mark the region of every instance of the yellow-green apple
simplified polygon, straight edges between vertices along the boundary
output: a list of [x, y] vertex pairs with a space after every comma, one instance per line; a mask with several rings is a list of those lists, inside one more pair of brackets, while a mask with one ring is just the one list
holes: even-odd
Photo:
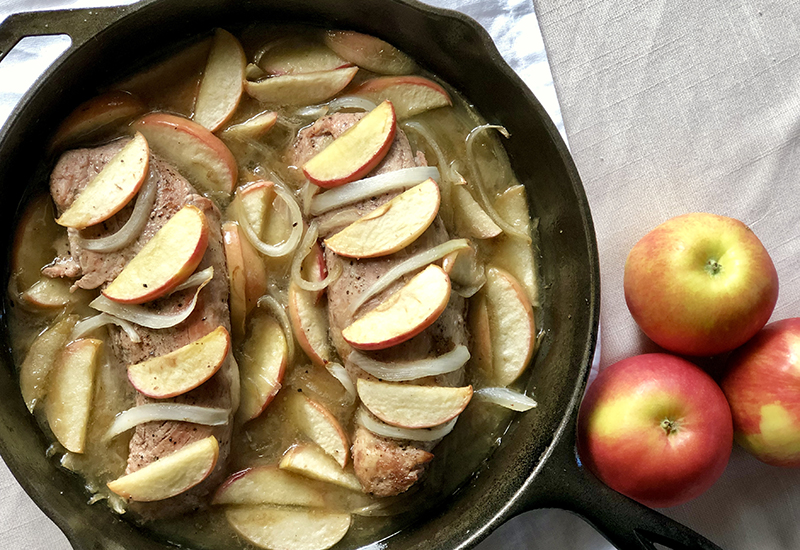
[[381, 162], [392, 145], [396, 129], [396, 117], [392, 103], [387, 101], [380, 104], [303, 165], [303, 171], [307, 178], [320, 187], [329, 188], [338, 186], [361, 178], [367, 174]]
[[675, 217], [660, 225], [643, 237], [631, 250], [625, 265], [624, 288], [627, 305], [634, 319], [646, 335], [665, 349], [682, 355], [706, 356], [724, 353], [742, 345], [760, 330], [770, 318], [778, 296], [778, 276], [768, 252], [752, 230], [738, 220], [707, 213], [692, 213]]
[[243, 93], [243, 86], [246, 61], [245, 54], [239, 40], [228, 32], [222, 29], [217, 29], [213, 40], [212, 45], [197, 95], [193, 120], [213, 132], [222, 127], [236, 111]]
[[30, 412], [41, 402], [48, 390], [48, 378], [56, 363], [60, 358], [61, 352], [69, 341], [72, 331], [78, 320], [78, 315], [72, 314], [64, 316], [37, 337], [32, 344], [20, 368], [19, 379], [22, 396]]
[[279, 323], [267, 314], [254, 317], [251, 323], [250, 335], [244, 342], [239, 366], [241, 382], [240, 390], [241, 394], [240, 404], [237, 414], [244, 422], [259, 416], [280, 390], [288, 360], [288, 348], [285, 335]]
[[357, 477], [350, 471], [344, 470], [335, 459], [318, 446], [313, 444], [296, 444], [286, 451], [279, 464], [280, 469], [291, 471], [309, 478], [337, 485], [355, 491], [362, 491], [362, 487]]
[[452, 105], [452, 100], [444, 88], [432, 80], [419, 76], [392, 76], [371, 79], [363, 83], [353, 90], [353, 94], [378, 102], [388, 100], [393, 103], [399, 120], [403, 120], [429, 110]]
[[435, 218], [440, 204], [440, 196], [438, 184], [431, 178], [407, 190], [385, 203], [379, 206], [356, 221], [325, 240], [326, 247], [341, 256], [356, 258], [371, 258], [395, 253], [412, 243], [428, 228]]
[[242, 538], [259, 547], [271, 550], [325, 550], [333, 546], [342, 539], [350, 528], [351, 514], [321, 509], [305, 508], [284, 508], [266, 505], [229, 506], [224, 513], [230, 525]]
[[381, 74], [403, 74], [413, 71], [415, 67], [413, 60], [392, 45], [373, 36], [352, 31], [333, 30], [327, 32], [325, 36], [325, 44], [339, 56], [369, 71]]
[[340, 57], [324, 44], [310, 39], [306, 36], [294, 36], [279, 40], [268, 46], [258, 61], [258, 66], [268, 74], [279, 75], [309, 73], [327, 71], [351, 66], [351, 64]]
[[305, 477], [279, 468], [275, 465], [267, 465], [251, 467], [232, 474], [217, 490], [213, 499], [213, 504], [272, 504], [277, 505], [321, 507], [325, 506], [325, 496], [318, 486]]
[[238, 341], [244, 336], [247, 315], [251, 312], [256, 305], [257, 301], [265, 292], [267, 288], [267, 273], [260, 256], [247, 239], [236, 222], [228, 221], [222, 224], [223, 241], [227, 266], [230, 291], [229, 302], [231, 313], [231, 323], [234, 338]]
[[777, 466], [800, 467], [800, 318], [790, 318], [768, 324], [748, 342], [732, 354], [721, 382], [721, 386], [729, 402], [733, 418], [735, 440], [749, 452], [762, 461]]
[[139, 132], [123, 147], [84, 188], [70, 205], [56, 221], [59, 225], [77, 229], [83, 229], [109, 219], [123, 208], [137, 193], [148, 174], [150, 153], [148, 144], [144, 136]]
[[669, 354], [656, 353], [636, 356], [618, 362], [602, 371], [589, 388], [581, 406], [578, 422], [578, 452], [585, 465], [610, 487], [647, 506], [666, 507], [683, 503], [702, 494], [718, 479], [727, 465], [733, 442], [733, 430], [730, 409], [722, 391], [709, 375], [687, 360]]
[[108, 488], [113, 492], [129, 500], [147, 502], [163, 500], [184, 492], [203, 481], [214, 470], [219, 456], [219, 445], [214, 435], [189, 444], [170, 454], [135, 471], [108, 483]]
[[291, 326], [298, 343], [314, 365], [323, 366], [333, 359], [333, 348], [328, 336], [329, 325], [327, 308], [324, 303], [317, 303], [317, 294], [300, 288], [296, 283], [291, 282], [289, 288], [288, 309]]
[[421, 332], [436, 321], [447, 305], [451, 291], [449, 277], [438, 265], [431, 264], [372, 310], [368, 311], [342, 330], [342, 337], [355, 348], [362, 350], [373, 350], [384, 349], [406, 341]]
[[364, 406], [378, 418], [388, 424], [405, 428], [429, 428], [448, 422], [460, 414], [471, 400], [473, 392], [472, 386], [459, 387], [425, 386], [358, 379], [357, 388], [359, 397]]
[[129, 262], [118, 275], [102, 292], [108, 298], [120, 303], [139, 304], [166, 295], [191, 275], [202, 259], [208, 243], [209, 228], [204, 213], [194, 205], [186, 205], [170, 218]]
[[356, 66], [308, 73], [290, 74], [270, 77], [254, 82], [247, 80], [244, 84], [246, 93], [258, 101], [271, 106], [309, 105], [325, 101], [333, 97], [345, 88], [350, 82], [358, 70]]
[[345, 432], [340, 423], [325, 406], [301, 394], [292, 394], [288, 401], [288, 418], [300, 431], [335, 459], [343, 469], [348, 462], [350, 444]]

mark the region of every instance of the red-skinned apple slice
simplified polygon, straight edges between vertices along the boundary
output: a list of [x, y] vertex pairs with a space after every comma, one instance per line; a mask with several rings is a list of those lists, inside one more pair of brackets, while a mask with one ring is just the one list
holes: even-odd
[[335, 459], [343, 469], [349, 460], [349, 441], [342, 427], [329, 410], [319, 403], [301, 394], [294, 394], [289, 397], [288, 410], [290, 419], [299, 430]]
[[289, 290], [289, 316], [293, 331], [300, 346], [314, 365], [323, 366], [333, 359], [333, 348], [328, 337], [328, 328], [329, 324], [327, 308], [322, 304], [318, 304], [316, 293], [303, 290], [291, 282]]
[[214, 496], [212, 503], [216, 505], [271, 504], [277, 505], [321, 507], [325, 507], [325, 495], [315, 484], [304, 477], [288, 471], [282, 470], [274, 465], [253, 467], [234, 473], [219, 487]]
[[457, 225], [459, 229], [459, 233], [471, 237], [482, 239], [488, 239], [493, 238], [501, 234], [502, 230], [489, 216], [478, 203], [466, 187], [462, 185], [455, 185], [452, 189], [452, 197], [456, 220]]
[[316, 509], [289, 509], [263, 505], [230, 507], [226, 511], [226, 518], [235, 531], [245, 539], [256, 546], [270, 550], [327, 550], [341, 540], [350, 528], [351, 518], [350, 514]]
[[86, 186], [68, 208], [57, 220], [58, 224], [69, 228], [82, 229], [97, 224], [110, 218], [122, 209], [137, 193], [148, 174], [150, 153], [147, 141], [141, 133], [137, 133], [103, 168]]
[[398, 76], [394, 77], [381, 77], [368, 80], [353, 90], [353, 94], [378, 102], [388, 100], [393, 103], [399, 120], [403, 120], [429, 110], [452, 105], [452, 100], [444, 88], [432, 80], [419, 76]]
[[309, 444], [300, 444], [290, 447], [280, 461], [279, 468], [286, 470], [317, 480], [337, 485], [353, 491], [362, 491], [362, 486], [355, 474], [345, 470], [328, 454], [318, 446]]
[[358, 70], [357, 66], [332, 70], [270, 77], [256, 82], [245, 81], [245, 91], [253, 98], [260, 102], [273, 106], [311, 105], [325, 101], [333, 97], [344, 89], [350, 82]]
[[222, 325], [208, 334], [184, 346], [162, 356], [154, 357], [143, 362], [128, 366], [128, 378], [134, 388], [144, 395], [158, 399], [173, 397], [187, 392], [201, 385], [217, 372], [227, 357], [231, 346], [230, 334]]
[[216, 30], [212, 45], [198, 92], [193, 120], [213, 132], [222, 127], [231, 117], [238, 106], [243, 93], [243, 86], [246, 61], [245, 54], [238, 39], [223, 29]]
[[400, 250], [412, 243], [428, 228], [435, 218], [440, 204], [440, 196], [438, 184], [430, 178], [422, 183], [400, 194], [367, 214], [358, 220], [324, 241], [326, 246], [341, 256], [357, 258], [371, 258], [391, 254]]
[[405, 285], [377, 306], [343, 329], [342, 337], [355, 348], [363, 350], [373, 350], [384, 349], [405, 341], [420, 333], [437, 319], [447, 305], [450, 295], [450, 284], [449, 277], [439, 266], [432, 264], [416, 275]]
[[90, 299], [91, 294], [82, 289], [78, 289], [74, 292], [69, 291], [72, 283], [69, 279], [54, 279], [44, 276], [21, 294], [20, 296], [24, 303], [38, 308], [47, 309], [58, 309], [70, 304], [74, 304], [83, 301], [87, 303]]
[[262, 136], [274, 126], [277, 121], [278, 116], [276, 112], [272, 111], [264, 111], [241, 123], [232, 125], [225, 129], [221, 134], [223, 138], [244, 139], [256, 139]]
[[320, 187], [329, 188], [359, 179], [369, 173], [385, 156], [392, 144], [396, 129], [396, 116], [391, 102], [383, 102], [332, 142], [324, 149], [304, 164], [303, 171], [307, 178]]
[[142, 249], [125, 267], [120, 274], [102, 291], [106, 297], [117, 302], [135, 304], [146, 302], [167, 294], [192, 274], [202, 259], [208, 243], [208, 226], [204, 213], [194, 205], [187, 205], [177, 212], [145, 245]]
[[459, 387], [425, 386], [374, 381], [359, 379], [357, 383], [358, 394], [364, 406], [377, 417], [388, 424], [405, 428], [429, 428], [448, 422], [460, 414], [470, 401], [473, 393], [472, 386]]
[[22, 396], [29, 411], [32, 412], [46, 394], [48, 388], [47, 380], [68, 341], [72, 331], [78, 320], [77, 314], [63, 317], [37, 337], [32, 344], [20, 368], [19, 379]]
[[238, 201], [241, 205], [240, 212], [246, 216], [255, 234], [260, 238], [264, 238], [265, 234], [265, 229], [272, 205], [276, 195], [274, 188], [274, 183], [270, 181], [261, 180], [246, 184], [237, 189], [236, 196], [234, 202]]
[[322, 43], [310, 40], [305, 36], [284, 38], [268, 46], [258, 62], [258, 66], [266, 72], [273, 75], [299, 74], [326, 71], [352, 66], [349, 62], [343, 59]]
[[241, 384], [241, 398], [237, 415], [245, 421], [258, 417], [277, 394], [281, 387], [288, 359], [288, 348], [285, 336], [279, 323], [269, 316], [262, 315], [253, 317], [250, 334], [244, 344], [239, 365]]
[[229, 193], [233, 190], [238, 177], [238, 166], [234, 156], [222, 141], [202, 125], [182, 117], [165, 113], [151, 113], [134, 122], [134, 128], [145, 136], [153, 151], [177, 167], [180, 172], [203, 191]]
[[[495, 251], [492, 263], [507, 271], [516, 278], [525, 289], [532, 306], [538, 305], [538, 290], [536, 261], [532, 245], [524, 240], [506, 235], [495, 241]], [[525, 189], [523, 185], [516, 185], [509, 188], [498, 197], [494, 206], [498, 214], [509, 224], [523, 234], [530, 235], [535, 229], [530, 217]]]
[[169, 455], [163, 457], [134, 472], [125, 475], [107, 484], [111, 491], [130, 500], [142, 502], [160, 501], [185, 492], [200, 483], [213, 471], [219, 457], [219, 445], [214, 435], [189, 444]]
[[45, 401], [45, 409], [48, 425], [58, 441], [69, 451], [75, 453], [83, 453], [94, 393], [94, 378], [102, 341], [95, 339], [80, 339], [70, 343], [64, 348], [56, 362], [47, 384], [47, 397]]
[[237, 223], [229, 220], [223, 224], [222, 229], [230, 289], [229, 302], [231, 313], [231, 323], [234, 337], [237, 341], [245, 335], [245, 320], [267, 288], [267, 273], [259, 255], [242, 233]]
[[404, 74], [413, 71], [416, 66], [412, 59], [390, 44], [373, 36], [352, 31], [328, 31], [325, 36], [325, 42], [328, 47], [344, 59], [375, 73], [384, 74]]

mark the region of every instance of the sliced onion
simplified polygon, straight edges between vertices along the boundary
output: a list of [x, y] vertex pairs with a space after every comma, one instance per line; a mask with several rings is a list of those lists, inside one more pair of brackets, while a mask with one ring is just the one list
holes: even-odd
[[463, 239], [453, 239], [415, 255], [394, 266], [356, 299], [352, 303], [349, 310], [350, 317], [367, 301], [387, 288], [402, 276], [432, 263], [455, 251], [470, 247], [469, 240]]
[[132, 342], [137, 343], [142, 341], [132, 324], [125, 320], [113, 316], [107, 313], [101, 313], [76, 323], [74, 327], [70, 338], [74, 340], [82, 337], [100, 327], [110, 324], [115, 324], [124, 330]]
[[356, 401], [357, 393], [356, 387], [347, 370], [339, 363], [330, 362], [326, 364], [326, 368], [330, 374], [340, 382], [348, 394], [352, 401]]
[[354, 209], [347, 209], [336, 213], [322, 219], [319, 224], [319, 233], [322, 235], [327, 235], [346, 226], [347, 226], [361, 218], [361, 215]]
[[173, 403], [150, 403], [137, 406], [127, 410], [117, 415], [114, 421], [104, 436], [106, 440], [110, 439], [143, 423], [157, 421], [179, 421], [211, 426], [223, 425], [229, 423], [230, 409], [212, 408], [192, 405]]
[[314, 197], [319, 191], [321, 188], [307, 180], [300, 190], [300, 195], [303, 215], [307, 218], [310, 214], [311, 204]]
[[281, 186], [276, 184], [273, 188], [277, 196], [281, 198], [288, 207], [292, 229], [290, 236], [284, 241], [275, 245], [264, 243], [256, 234], [246, 215], [242, 212], [238, 202], [236, 203], [237, 219], [246, 236], [250, 242], [258, 251], [267, 256], [272, 257], [282, 257], [290, 254], [296, 249], [300, 242], [303, 231], [303, 222], [302, 213], [298, 204], [290, 192]]
[[381, 195], [390, 191], [407, 188], [420, 183], [430, 178], [439, 181], [439, 171], [436, 167], [426, 166], [408, 168], [386, 173], [355, 181], [326, 191], [312, 198], [310, 213], [315, 216], [319, 215], [339, 207], [355, 203], [368, 198]]
[[328, 105], [324, 104], [316, 105], [305, 106], [298, 109], [294, 112], [294, 116], [304, 117], [308, 117], [316, 119], [328, 114], [329, 110]]
[[523, 412], [531, 409], [537, 407], [537, 402], [530, 397], [515, 391], [502, 387], [490, 387], [480, 389], [474, 392], [473, 397], [480, 400], [496, 404], [517, 412]]
[[121, 228], [113, 234], [108, 236], [94, 239], [86, 239], [78, 235], [77, 242], [81, 247], [94, 252], [111, 252], [121, 249], [129, 244], [140, 235], [148, 220], [156, 198], [157, 185], [160, 175], [155, 167], [151, 165], [149, 175], [139, 192], [133, 209], [129, 218]]
[[456, 371], [464, 365], [470, 359], [470, 354], [466, 346], [460, 345], [452, 350], [438, 357], [413, 361], [397, 362], [385, 362], [377, 361], [357, 351], [351, 352], [347, 360], [366, 372], [384, 381], [396, 382], [413, 380], [429, 376], [435, 376]]
[[120, 304], [109, 299], [102, 294], [88, 305], [94, 309], [151, 329], [163, 329], [175, 326], [188, 318], [196, 307], [199, 293], [213, 278], [213, 266], [202, 271], [206, 275], [197, 288], [190, 304], [179, 311], [174, 313], [159, 313], [139, 305], [125, 304]]
[[214, 270], [212, 265], [202, 270], [194, 273], [182, 283], [175, 288], [172, 292], [173, 293], [180, 291], [199, 285], [203, 284], [203, 282], [213, 278]]
[[271, 295], [266, 294], [257, 301], [257, 307], [266, 307], [273, 315], [277, 320], [283, 329], [288, 349], [288, 353], [287, 364], [292, 364], [295, 352], [294, 340], [294, 336], [289, 318], [283, 306]]
[[325, 278], [319, 281], [309, 281], [303, 278], [301, 272], [302, 264], [305, 259], [311, 250], [318, 237], [318, 231], [316, 222], [312, 222], [309, 227], [293, 259], [291, 267], [291, 280], [304, 290], [311, 292], [317, 292], [326, 288], [336, 280], [342, 274], [342, 268], [340, 262], [336, 263], [333, 270], [327, 274]]
[[374, 434], [385, 437], [396, 439], [418, 441], [434, 441], [442, 438], [451, 432], [457, 421], [457, 417], [444, 424], [431, 428], [404, 428], [388, 425], [379, 420], [374, 417], [364, 409], [360, 408], [356, 414], [356, 422]]

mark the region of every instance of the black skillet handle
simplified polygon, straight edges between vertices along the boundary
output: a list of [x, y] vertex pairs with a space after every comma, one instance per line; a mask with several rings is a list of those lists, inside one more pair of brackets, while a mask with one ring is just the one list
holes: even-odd
[[561, 434], [552, 455], [547, 458], [540, 474], [534, 477], [526, 489], [528, 496], [525, 509], [548, 507], [565, 509], [584, 518], [615, 546], [621, 550], [656, 550], [654, 542], [675, 550], [722, 550], [720, 547], [687, 527], [610, 489], [580, 464], [575, 448], [574, 418], [570, 428]]

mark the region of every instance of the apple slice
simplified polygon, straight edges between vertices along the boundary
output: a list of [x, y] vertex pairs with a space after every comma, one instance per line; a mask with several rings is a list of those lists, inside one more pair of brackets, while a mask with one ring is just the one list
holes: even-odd
[[66, 230], [55, 223], [53, 202], [49, 194], [39, 194], [27, 204], [18, 223], [12, 248], [11, 265], [12, 283], [16, 284], [16, 290], [24, 291], [37, 282], [41, 277], [42, 268], [52, 262], [57, 253], [56, 245], [58, 241], [66, 238]]
[[153, 151], [178, 168], [180, 172], [203, 191], [230, 194], [238, 178], [238, 166], [234, 156], [223, 142], [202, 125], [182, 117], [165, 113], [151, 113], [134, 122], [133, 128], [145, 136]]
[[275, 111], [264, 111], [243, 122], [228, 127], [221, 133], [222, 137], [242, 140], [247, 139], [258, 139], [273, 127], [277, 121], [278, 116]]
[[452, 105], [452, 101], [446, 90], [439, 84], [429, 79], [419, 76], [395, 76], [393, 77], [381, 77], [368, 80], [353, 90], [353, 94], [378, 102], [388, 100], [394, 104], [398, 120], [403, 120], [426, 111]]
[[325, 36], [325, 44], [337, 54], [346, 60], [372, 72], [383, 74], [405, 74], [414, 71], [415, 65], [412, 59], [390, 44], [373, 36], [352, 31], [328, 31]]
[[226, 258], [230, 291], [229, 299], [233, 336], [237, 341], [244, 336], [246, 319], [256, 304], [258, 299], [264, 294], [267, 288], [267, 274], [263, 263], [258, 253], [242, 233], [237, 223], [229, 220], [222, 225], [223, 240]]
[[[536, 262], [533, 246], [521, 239], [505, 236], [497, 241], [492, 261], [496, 265], [506, 270], [516, 278], [524, 288], [532, 305], [536, 306], [538, 302], [538, 291]], [[494, 206], [499, 215], [508, 223], [523, 234], [532, 235], [534, 227], [530, 217], [525, 189], [523, 185], [516, 185], [509, 188], [497, 198]]]
[[343, 338], [354, 347], [361, 350], [371, 350], [384, 349], [408, 340], [421, 332], [435, 321], [446, 307], [450, 296], [450, 281], [446, 273], [437, 265], [431, 264], [379, 305], [343, 329], [342, 334]]
[[430, 225], [436, 217], [440, 203], [440, 196], [438, 184], [430, 178], [424, 182], [409, 189], [373, 210], [352, 224], [325, 240], [326, 246], [341, 256], [357, 258], [370, 258], [388, 255], [397, 252], [415, 241]]
[[452, 195], [456, 221], [459, 230], [459, 234], [480, 239], [488, 239], [493, 238], [501, 234], [502, 230], [489, 216], [478, 203], [467, 188], [463, 185], [456, 185], [452, 187]]
[[208, 334], [184, 346], [164, 355], [152, 358], [142, 362], [128, 366], [128, 377], [133, 387], [146, 396], [158, 399], [168, 398], [183, 394], [201, 385], [217, 372], [227, 357], [231, 346], [230, 334], [222, 325]]
[[123, 269], [120, 273], [102, 292], [108, 298], [120, 303], [138, 304], [149, 301], [169, 293], [192, 274], [202, 259], [208, 244], [209, 229], [205, 216], [201, 210], [193, 205], [186, 205], [167, 221]]
[[252, 182], [240, 187], [236, 191], [236, 196], [233, 202], [239, 202], [241, 207], [239, 211], [246, 216], [255, 234], [260, 238], [264, 238], [267, 220], [270, 216], [273, 202], [276, 196], [274, 189], [274, 182], [261, 180]]
[[19, 379], [22, 396], [29, 411], [32, 412], [45, 396], [48, 388], [47, 381], [50, 374], [53, 369], [60, 354], [68, 342], [72, 331], [78, 320], [78, 315], [67, 315], [59, 320], [36, 338], [30, 348], [20, 368]]
[[56, 362], [48, 383], [45, 411], [49, 427], [59, 442], [69, 451], [75, 453], [83, 453], [93, 400], [95, 374], [102, 341], [95, 339], [81, 339], [69, 343], [62, 351]]
[[469, 331], [473, 341], [471, 361], [485, 376], [490, 377], [492, 373], [492, 344], [488, 308], [485, 293], [478, 293], [474, 297], [469, 306]]
[[307, 178], [321, 187], [329, 188], [362, 178], [380, 163], [393, 143], [396, 127], [396, 116], [391, 102], [383, 102], [332, 142], [324, 149], [304, 164], [303, 171]]
[[[301, 273], [303, 277], [310, 282], [320, 282], [327, 276], [328, 272], [323, 250], [318, 241], [315, 241], [312, 245], [311, 249], [307, 255], [303, 260], [301, 264]], [[317, 305], [325, 293], [325, 289], [310, 293], [314, 298], [313, 302]]]
[[287, 450], [280, 462], [279, 467], [283, 470], [291, 471], [309, 478], [337, 485], [353, 491], [362, 491], [362, 486], [355, 474], [344, 470], [337, 461], [318, 446], [306, 444], [297, 444]]
[[243, 85], [246, 62], [245, 53], [238, 39], [223, 29], [217, 29], [215, 33], [211, 48], [197, 95], [193, 120], [213, 132], [222, 127], [231, 117], [238, 106], [243, 93]]
[[303, 290], [292, 281], [289, 288], [289, 300], [288, 304], [289, 316], [293, 331], [298, 343], [314, 365], [323, 366], [333, 359], [333, 348], [328, 337], [328, 329], [329, 325], [327, 309], [324, 304], [318, 303], [316, 293]]
[[77, 229], [83, 229], [109, 219], [123, 208], [137, 193], [148, 174], [150, 153], [147, 141], [141, 133], [137, 133], [103, 168], [86, 186], [62, 215], [56, 220], [59, 225]]
[[276, 75], [297, 74], [327, 71], [351, 66], [351, 64], [340, 57], [325, 45], [306, 36], [284, 38], [268, 46], [258, 63], [259, 67], [269, 74]]
[[234, 530], [245, 539], [256, 546], [270, 550], [325, 550], [333, 546], [341, 540], [350, 528], [351, 520], [350, 514], [316, 509], [287, 509], [264, 505], [259, 506], [244, 506], [230, 507], [226, 509], [226, 518]]
[[487, 280], [483, 290], [487, 301], [489, 324], [492, 343], [492, 379], [498, 386], [506, 386], [514, 382], [526, 368], [534, 351], [536, 339], [533, 311], [525, 291], [518, 281], [506, 271], [496, 267], [489, 267], [486, 271]]
[[277, 76], [270, 77], [256, 82], [245, 81], [245, 91], [253, 98], [260, 102], [273, 106], [292, 106], [316, 104], [332, 98], [346, 87], [358, 71], [356, 66], [327, 71]]
[[298, 429], [326, 452], [333, 457], [342, 468], [346, 466], [349, 456], [349, 441], [342, 427], [329, 410], [319, 403], [301, 394], [292, 394], [289, 398], [288, 409], [290, 419]]
[[325, 507], [325, 496], [323, 492], [306, 478], [291, 472], [279, 469], [276, 465], [268, 465], [249, 468], [232, 474], [217, 490], [212, 500], [212, 504], [233, 504], [237, 505], [248, 504], [267, 504], [297, 506]]
[[116, 494], [133, 501], [145, 502], [160, 501], [181, 494], [203, 481], [215, 468], [219, 454], [219, 444], [213, 435], [184, 446], [177, 451], [107, 484], [108, 488]]
[[35, 283], [20, 295], [21, 299], [27, 304], [37, 308], [48, 309], [55, 309], [62, 308], [70, 304], [74, 304], [84, 301], [88, 304], [91, 294], [82, 289], [78, 289], [74, 292], [70, 291], [71, 285], [71, 281], [64, 279], [54, 279], [47, 277], [42, 277]]
[[430, 428], [452, 420], [464, 410], [471, 399], [473, 393], [472, 386], [459, 387], [423, 386], [358, 379], [357, 386], [359, 397], [366, 408], [381, 420], [391, 425], [406, 428]]
[[253, 318], [250, 335], [245, 341], [239, 363], [241, 383], [241, 395], [240, 404], [237, 414], [244, 422], [258, 417], [277, 394], [281, 387], [288, 360], [288, 346], [281, 325], [270, 316], [262, 315]]
[[121, 91], [111, 91], [95, 97], [78, 106], [60, 125], [51, 143], [50, 150], [59, 150], [73, 145], [84, 139], [98, 138], [126, 122], [143, 113], [146, 109], [145, 104], [129, 93]]

